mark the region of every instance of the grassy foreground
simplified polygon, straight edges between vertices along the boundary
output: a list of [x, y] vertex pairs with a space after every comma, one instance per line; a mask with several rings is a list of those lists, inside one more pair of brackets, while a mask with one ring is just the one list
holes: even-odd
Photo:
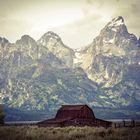
[[0, 127], [0, 140], [140, 140], [140, 128], [122, 128], [112, 129], [114, 128], [108, 129], [101, 128], [83, 127], [75, 127], [57, 128], [40, 128], [36, 126], [6, 126], [4, 127]]

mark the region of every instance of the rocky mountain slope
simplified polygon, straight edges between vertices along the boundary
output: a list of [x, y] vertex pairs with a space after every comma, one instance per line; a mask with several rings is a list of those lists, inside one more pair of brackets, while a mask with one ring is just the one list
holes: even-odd
[[133, 107], [135, 106], [136, 108], [140, 106], [140, 75], [139, 77], [140, 69], [140, 42], [136, 37], [134, 34], [129, 33], [122, 17], [119, 17], [115, 18], [104, 27], [101, 31], [99, 35], [94, 39], [92, 43], [85, 48], [76, 52], [77, 57], [77, 61], [74, 65], [82, 67], [87, 74], [90, 79], [98, 84], [104, 92], [104, 95], [100, 98], [107, 98], [110, 107]]
[[73, 64], [74, 51], [64, 45], [59, 37], [55, 33], [49, 32], [42, 36], [40, 40], [37, 42], [33, 39], [27, 35], [22, 36], [20, 40], [19, 40], [14, 44], [10, 44], [6, 39], [2, 38], [1, 44], [0, 75], [0, 101], [8, 106], [18, 108], [25, 111], [44, 111], [42, 110], [48, 111], [52, 111], [58, 108], [61, 104], [72, 103], [81, 103], [92, 102], [100, 99], [96, 94], [100, 92], [98, 85], [89, 79], [86, 74], [80, 67], [75, 68], [69, 66]]
[[113, 86], [122, 80], [123, 75], [126, 74], [125, 70], [126, 66], [133, 64], [135, 65], [139, 65], [140, 55], [140, 44], [135, 35], [133, 34], [128, 33], [126, 26], [122, 17], [119, 17], [114, 19], [110, 22], [101, 30], [100, 35], [96, 37], [90, 45], [80, 51], [76, 52], [80, 55], [79, 56], [81, 63], [77, 64], [79, 65], [87, 72], [89, 77], [94, 81], [95, 81], [105, 87], [108, 87]]
[[101, 112], [104, 109], [108, 109], [108, 116], [113, 115], [113, 112], [118, 114], [115, 116], [124, 116], [139, 117], [140, 113], [139, 109], [140, 105], [140, 75], [139, 77], [140, 69], [140, 40], [137, 39], [135, 35], [129, 33], [122, 17], [116, 17], [103, 28], [98, 36], [94, 39], [92, 43], [84, 48], [73, 50], [64, 44], [59, 36], [52, 32], [47, 32], [37, 41], [27, 35], [22, 36], [16, 43], [10, 43], [6, 38], [0, 38], [0, 102], [7, 106], [16, 108], [25, 111], [35, 111], [39, 112], [43, 111], [52, 112], [56, 111], [62, 104], [76, 104], [80, 103], [87, 104], [94, 108], [99, 116], [103, 116]]

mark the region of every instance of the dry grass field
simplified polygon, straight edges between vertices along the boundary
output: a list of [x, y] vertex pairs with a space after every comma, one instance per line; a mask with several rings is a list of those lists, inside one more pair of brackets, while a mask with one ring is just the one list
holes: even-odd
[[84, 127], [74, 127], [56, 128], [43, 128], [35, 126], [1, 126], [0, 129], [0, 140], [140, 140], [140, 129], [139, 127], [131, 128], [120, 128], [114, 129], [116, 128], [110, 128], [108, 129], [102, 128]]

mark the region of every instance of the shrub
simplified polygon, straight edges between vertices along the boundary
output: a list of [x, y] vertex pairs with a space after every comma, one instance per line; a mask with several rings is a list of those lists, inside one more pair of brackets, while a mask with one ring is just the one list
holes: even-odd
[[140, 138], [140, 129], [139, 127], [135, 128], [120, 128], [116, 129], [112, 128], [108, 129], [103, 128], [85, 127], [74, 127], [56, 128], [43, 128], [35, 126], [1, 126], [0, 129], [0, 140], [139, 140]]

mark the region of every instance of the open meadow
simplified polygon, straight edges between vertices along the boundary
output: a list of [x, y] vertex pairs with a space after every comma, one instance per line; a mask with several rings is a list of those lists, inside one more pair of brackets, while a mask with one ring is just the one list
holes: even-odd
[[140, 127], [128, 128], [110, 128], [108, 129], [102, 128], [86, 127], [88, 126], [82, 127], [69, 127], [59, 128], [61, 127], [53, 128], [46, 128], [34, 126], [1, 126], [0, 129], [0, 140], [140, 140]]

